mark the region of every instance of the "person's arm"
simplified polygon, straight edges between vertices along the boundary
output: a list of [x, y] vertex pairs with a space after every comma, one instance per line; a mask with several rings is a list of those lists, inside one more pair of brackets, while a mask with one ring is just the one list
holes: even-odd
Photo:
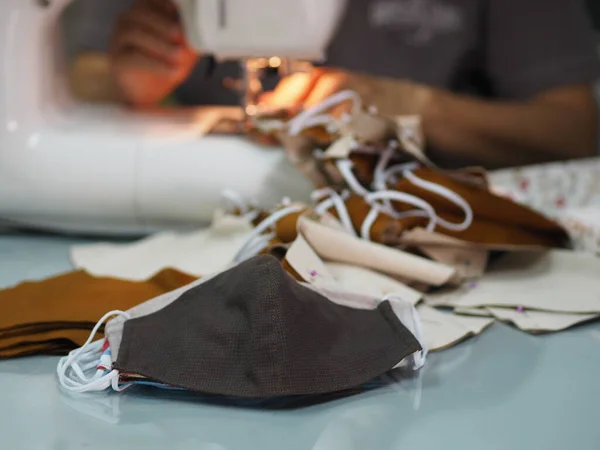
[[442, 155], [432, 154], [433, 158], [439, 157], [445, 161], [455, 158], [459, 161], [481, 164], [489, 168], [497, 168], [592, 156], [597, 154], [597, 108], [591, 86], [582, 84], [551, 89], [526, 101], [489, 101], [443, 92], [435, 92], [423, 116], [423, 126], [428, 144]]
[[72, 53], [69, 78], [72, 90], [79, 99], [90, 101], [121, 101], [136, 106], [152, 106], [162, 101], [189, 75], [199, 56], [186, 45], [176, 9], [171, 0], [138, 0], [118, 2], [111, 0], [77, 0], [83, 1], [73, 15], [78, 21], [67, 38], [74, 39], [77, 47]]
[[591, 84], [600, 77], [600, 62], [593, 33], [580, 1], [572, 0], [500, 0], [489, 2], [486, 70], [496, 95], [505, 101], [487, 101], [435, 90], [424, 116], [424, 130], [429, 141], [444, 160], [472, 161], [491, 167], [514, 166], [563, 159], [591, 156], [597, 153], [597, 108]]

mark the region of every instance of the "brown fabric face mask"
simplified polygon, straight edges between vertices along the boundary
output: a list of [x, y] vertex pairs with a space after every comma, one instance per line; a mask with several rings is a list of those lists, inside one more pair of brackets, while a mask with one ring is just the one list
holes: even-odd
[[422, 349], [417, 340], [398, 319], [386, 300], [374, 309], [356, 309], [336, 304], [320, 294], [298, 283], [284, 271], [278, 260], [271, 256], [262, 255], [250, 259], [186, 292], [174, 302], [154, 314], [126, 321], [115, 368], [121, 372], [139, 374], [151, 380], [192, 391], [236, 397], [257, 398], [330, 393], [358, 386], [390, 370], [405, 358]]
[[52, 353], [59, 351], [65, 353], [74, 348], [83, 345], [96, 322], [108, 310], [127, 310], [136, 305], [189, 283], [196, 278], [172, 269], [166, 269], [144, 282], [136, 282], [102, 277], [94, 277], [82, 271], [68, 273], [37, 282], [25, 282], [13, 287], [0, 291], [0, 358], [12, 357], [35, 352], [47, 353], [45, 349]]

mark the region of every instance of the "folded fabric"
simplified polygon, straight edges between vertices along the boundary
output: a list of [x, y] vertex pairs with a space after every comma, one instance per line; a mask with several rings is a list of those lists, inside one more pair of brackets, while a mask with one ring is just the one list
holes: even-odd
[[[301, 261], [312, 253], [323, 260], [355, 265], [379, 271], [406, 281], [438, 286], [455, 280], [457, 272], [455, 268], [399, 249], [386, 246], [357, 237], [340, 225], [337, 220], [326, 212], [320, 215], [300, 204], [287, 204], [276, 208], [271, 214], [257, 213], [263, 219], [258, 221], [253, 234], [236, 256], [235, 261], [240, 262], [258, 254], [273, 254], [279, 250], [287, 255], [283, 263], [290, 264], [299, 280], [309, 281], [311, 272], [315, 272], [321, 276], [325, 275], [325, 266], [318, 270], [316, 264], [321, 264], [312, 257], [312, 263]], [[291, 259], [293, 254], [298, 254], [293, 258], [296, 264]]]
[[4, 329], [0, 331], [0, 340], [5, 341], [14, 337], [25, 335], [37, 335], [52, 331], [65, 329], [74, 330], [91, 330], [96, 323], [91, 322], [44, 322], [46, 323], [32, 324], [12, 327]]
[[[42, 345], [45, 343], [55, 343], [60, 342], [66, 348], [73, 349], [83, 344], [87, 339], [90, 333], [90, 329], [96, 324], [92, 324], [89, 330], [81, 330], [65, 329], [51, 330], [41, 333], [34, 333], [26, 334], [9, 338], [4, 338], [0, 339], [0, 358], [5, 357], [5, 351], [8, 355], [13, 350], [20, 348], [37, 345]], [[100, 338], [102, 334], [98, 334], [97, 337]]]
[[71, 349], [84, 344], [90, 332], [99, 318], [108, 310], [126, 310], [156, 296], [190, 283], [196, 278], [172, 269], [165, 269], [146, 281], [138, 282], [102, 277], [94, 277], [83, 271], [77, 271], [34, 282], [24, 282], [13, 287], [0, 291], [0, 358], [5, 358], [40, 353], [48, 354], [63, 353]]
[[[427, 232], [419, 228], [412, 228], [404, 233], [401, 239], [402, 243], [413, 249], [432, 260], [455, 269], [456, 274], [461, 278], [466, 279], [477, 278], [484, 273], [488, 259], [488, 249], [477, 247], [454, 238], [440, 234]], [[272, 248], [293, 242], [298, 235], [298, 220], [308, 212], [307, 208], [299, 212], [284, 216], [273, 225], [275, 237], [271, 239], [263, 252], [268, 253]], [[390, 233], [395, 236], [400, 232], [393, 221], [386, 220], [384, 216], [379, 216], [371, 228], [375, 244], [384, 239], [382, 233]], [[351, 235], [338, 220], [339, 213], [330, 208], [318, 218], [318, 223]], [[365, 210], [360, 217], [366, 217], [370, 208], [363, 200], [355, 196], [350, 196], [346, 201], [346, 207], [354, 202]], [[260, 214], [261, 220], [256, 221], [256, 225], [269, 218], [269, 214], [263, 212]], [[351, 221], [358, 220], [358, 216], [348, 216]], [[353, 223], [354, 228], [361, 227], [360, 222]], [[356, 245], [350, 245], [349, 250], [356, 249]], [[282, 209], [277, 209], [271, 214], [276, 214]], [[344, 236], [343, 240], [348, 240], [348, 236]]]
[[475, 283], [471, 283], [458, 290], [428, 297], [428, 304], [434, 306], [463, 307], [506, 307], [540, 311], [563, 313], [593, 314], [600, 313], [600, 260], [592, 255], [561, 250], [543, 252], [507, 254], [490, 266], [489, 271], [484, 277]]
[[429, 285], [440, 286], [453, 280], [456, 276], [456, 270], [451, 267], [396, 249], [365, 240], [324, 225], [302, 216], [298, 222], [298, 228], [300, 232], [317, 254], [325, 260], [356, 265], [375, 270], [394, 276], [398, 276], [405, 280], [420, 282]]
[[[460, 183], [443, 173], [420, 167], [413, 171], [414, 177], [447, 188], [465, 200], [473, 210], [474, 219], [470, 226], [464, 230], [435, 229], [436, 231], [468, 242], [489, 246], [491, 248], [501, 248], [508, 246], [564, 247], [568, 242], [568, 235], [558, 223], [527, 207], [495, 194], [488, 189], [464, 183]], [[455, 204], [414, 182], [409, 178], [403, 177], [393, 185], [398, 191], [414, 195], [430, 203], [441, 217], [452, 222], [458, 223], [465, 212]]]
[[16, 346], [12, 346], [8, 348], [3, 348], [0, 353], [0, 360], [18, 358], [41, 355], [52, 356], [58, 356], [66, 354], [74, 348], [72, 341], [68, 340], [59, 340], [57, 341], [51, 341], [35, 342], [37, 341], [26, 342]]

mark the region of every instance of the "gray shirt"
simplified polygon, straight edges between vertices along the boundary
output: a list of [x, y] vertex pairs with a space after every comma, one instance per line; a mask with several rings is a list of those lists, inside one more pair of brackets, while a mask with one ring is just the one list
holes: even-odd
[[[596, 48], [596, 39], [582, 1], [578, 0], [349, 0], [349, 5], [339, 30], [328, 50], [327, 65], [389, 77], [405, 78], [462, 93], [470, 93], [481, 97], [507, 99], [523, 99], [557, 86], [580, 83], [590, 83], [600, 78], [600, 62]], [[76, 0], [67, 12], [65, 26], [68, 48], [71, 54], [84, 50], [106, 50], [116, 17], [131, 4], [132, 0]], [[193, 73], [177, 90], [176, 97], [185, 104], [230, 104], [239, 102], [239, 96], [222, 86], [222, 77], [238, 75], [238, 65], [234, 63], [220, 64], [210, 78], [206, 77], [206, 61], [201, 61]]]

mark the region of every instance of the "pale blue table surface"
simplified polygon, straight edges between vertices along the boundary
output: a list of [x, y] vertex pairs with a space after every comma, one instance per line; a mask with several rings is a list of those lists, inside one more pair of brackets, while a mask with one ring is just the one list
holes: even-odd
[[[94, 394], [67, 396], [58, 389], [54, 373], [57, 358], [33, 358], [0, 362], [0, 448], [9, 450], [136, 449], [277, 450], [281, 449], [348, 450], [424, 449], [463, 450], [600, 450], [600, 325], [596, 323], [558, 334], [537, 337], [497, 324], [481, 336], [431, 357], [420, 382], [409, 380], [349, 398], [292, 410], [256, 410], [202, 403], [194, 395], [169, 393], [148, 389], [133, 389], [123, 394]], [[70, 269], [67, 255], [70, 244], [87, 242], [83, 239], [37, 235], [19, 235], [0, 231], [0, 287], [5, 287], [26, 279], [38, 279]]]

